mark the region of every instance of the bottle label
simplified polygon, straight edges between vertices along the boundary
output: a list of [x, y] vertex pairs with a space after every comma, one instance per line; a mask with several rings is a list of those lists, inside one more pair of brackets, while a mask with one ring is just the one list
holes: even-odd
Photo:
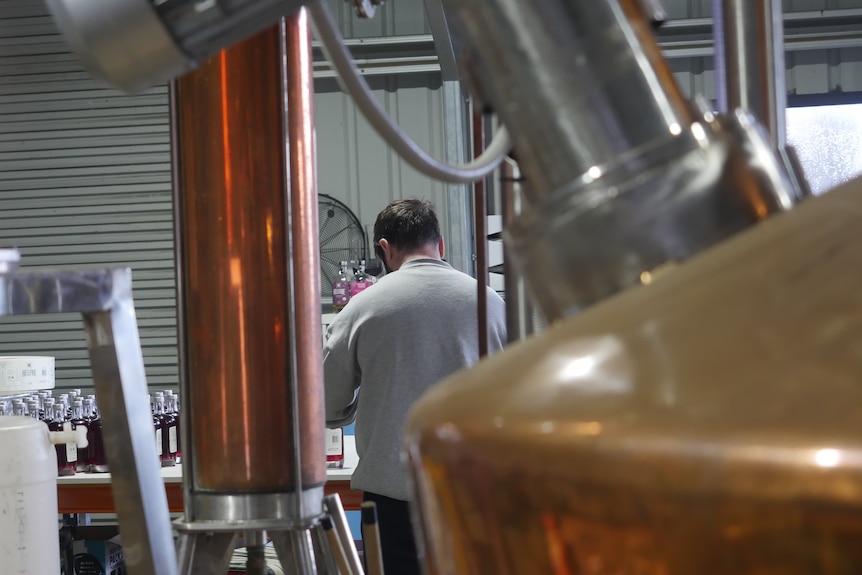
[[363, 291], [372, 285], [373, 285], [371, 281], [357, 281], [350, 284], [350, 297], [352, 297]]
[[161, 456], [163, 454], [162, 445], [162, 429], [155, 429], [156, 443], [156, 447], [157, 455]]
[[326, 429], [326, 456], [343, 456], [343, 429], [340, 428], [336, 429]]
[[177, 433], [177, 427], [172, 425], [169, 429], [169, 450], [171, 454], [175, 454], [178, 450]]
[[350, 289], [349, 282], [341, 280], [337, 280], [333, 283], [332, 290], [332, 302], [334, 307], [343, 308], [347, 304], [350, 298]]
[[[66, 443], [66, 454], [67, 462], [71, 464], [77, 462], [77, 445], [74, 443]], [[74, 427], [71, 422], [64, 422], [63, 427], [63, 431], [72, 431]]]

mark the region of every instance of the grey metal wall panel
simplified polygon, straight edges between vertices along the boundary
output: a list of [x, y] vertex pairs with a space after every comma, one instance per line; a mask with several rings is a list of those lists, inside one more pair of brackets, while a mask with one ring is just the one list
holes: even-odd
[[[23, 253], [25, 267], [78, 267], [131, 266], [134, 271], [134, 290], [148, 382], [157, 387], [177, 385], [176, 325], [167, 90], [162, 86], [136, 97], [124, 96], [93, 81], [69, 52], [40, 0], [0, 0], [0, 245], [17, 245]], [[77, 314], [0, 319], [0, 355], [45, 354], [57, 357], [57, 388], [92, 387], [82, 322]]]
[[[789, 94], [796, 95], [827, 94], [837, 92], [862, 92], [862, 48], [846, 48], [831, 50], [817, 50], [790, 52], [786, 54], [787, 71], [786, 76], [786, 86]], [[700, 94], [710, 98], [715, 97], [715, 78], [712, 58], [671, 59], [671, 67], [677, 81], [686, 95]]]
[[[710, 17], [712, 0], [661, 0], [671, 19], [697, 18]], [[786, 12], [799, 12], [835, 9], [849, 9], [862, 7], [860, 0], [783, 0], [783, 7]]]
[[799, 95], [862, 91], [862, 48], [844, 48], [846, 49], [824, 50], [791, 53], [787, 55], [788, 68], [787, 85], [790, 93]]
[[[347, 95], [332, 80], [318, 80], [316, 84], [316, 122], [320, 165], [318, 180], [319, 191], [337, 198], [351, 207], [370, 234], [376, 215], [386, 204], [395, 199], [415, 197], [428, 199], [436, 205], [444, 237], [460, 237], [463, 232], [453, 227], [458, 225], [449, 219], [451, 200], [446, 186], [420, 174], [401, 160], [372, 129]], [[436, 158], [444, 158], [446, 147], [443, 136], [443, 94], [441, 77], [439, 73], [367, 78], [374, 92], [390, 116], [424, 149]], [[463, 245], [452, 245], [447, 248], [451, 251], [471, 248]], [[454, 256], [453, 261], [462, 259]]]
[[426, 15], [424, 0], [389, 0], [379, 7], [373, 19], [360, 19], [353, 14], [352, 3], [341, 0], [328, 0], [331, 8], [336, 16], [343, 34], [347, 38], [362, 38], [392, 36], [406, 36], [420, 34], [431, 34], [431, 28]]
[[[841, 46], [849, 41], [842, 33], [852, 32], [853, 27], [859, 25], [851, 23], [842, 27], [840, 23], [811, 34], [810, 43], [818, 42], [817, 48], [806, 47], [805, 42], [788, 43], [786, 85], [789, 93], [802, 95], [841, 92], [862, 91], [862, 47], [857, 46], [849, 47]], [[701, 94], [710, 98], [714, 97], [714, 67], [712, 58], [701, 56], [671, 59], [671, 66], [677, 80], [687, 95]], [[847, 17], [857, 19], [862, 6], [862, 0], [784, 0], [783, 6], [786, 15], [796, 14], [797, 18], [811, 16], [810, 25], [817, 25], [816, 16], [824, 11], [843, 11]], [[679, 25], [687, 20], [706, 22], [711, 16], [711, 0], [662, 0], [670, 16]], [[850, 42], [858, 45], [858, 39], [854, 38]], [[835, 41], [834, 48], [830, 46], [830, 41]]]

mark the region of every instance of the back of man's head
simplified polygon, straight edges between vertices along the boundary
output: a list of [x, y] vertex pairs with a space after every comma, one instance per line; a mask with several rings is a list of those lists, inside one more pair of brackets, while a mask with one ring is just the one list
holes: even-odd
[[425, 200], [411, 199], [393, 201], [378, 214], [374, 227], [374, 243], [375, 247], [380, 240], [385, 238], [391, 245], [403, 251], [408, 251], [420, 248], [432, 243], [437, 243], [440, 239], [439, 223], [433, 205]]

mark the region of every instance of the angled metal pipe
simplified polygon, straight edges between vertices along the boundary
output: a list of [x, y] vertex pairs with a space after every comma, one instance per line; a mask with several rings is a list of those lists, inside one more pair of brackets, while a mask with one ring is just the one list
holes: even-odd
[[524, 214], [506, 231], [506, 238], [547, 320], [564, 317], [638, 282], [646, 271], [687, 258], [778, 211], [790, 208], [798, 197], [792, 179], [753, 120], [743, 115], [716, 116], [708, 106], [694, 104], [683, 97], [653, 35], [653, 3], [634, 0], [527, 2], [523, 0], [443, 0], [454, 37], [462, 48], [462, 68], [475, 95], [496, 112], [511, 135], [520, 168], [526, 178]]

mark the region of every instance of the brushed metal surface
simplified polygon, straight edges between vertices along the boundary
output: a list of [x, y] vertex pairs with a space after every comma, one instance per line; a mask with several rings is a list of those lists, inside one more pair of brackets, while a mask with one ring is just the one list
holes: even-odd
[[550, 0], [539, 2], [516, 0], [443, 0], [452, 34], [459, 46], [463, 76], [483, 104], [490, 105], [510, 132], [521, 171], [526, 175], [525, 193], [530, 204], [564, 187], [595, 166], [605, 165], [632, 150], [674, 139], [674, 132], [696, 121], [696, 111], [682, 95], [652, 33], [652, 26], [645, 16], [645, 3], [633, 0], [591, 1]]

